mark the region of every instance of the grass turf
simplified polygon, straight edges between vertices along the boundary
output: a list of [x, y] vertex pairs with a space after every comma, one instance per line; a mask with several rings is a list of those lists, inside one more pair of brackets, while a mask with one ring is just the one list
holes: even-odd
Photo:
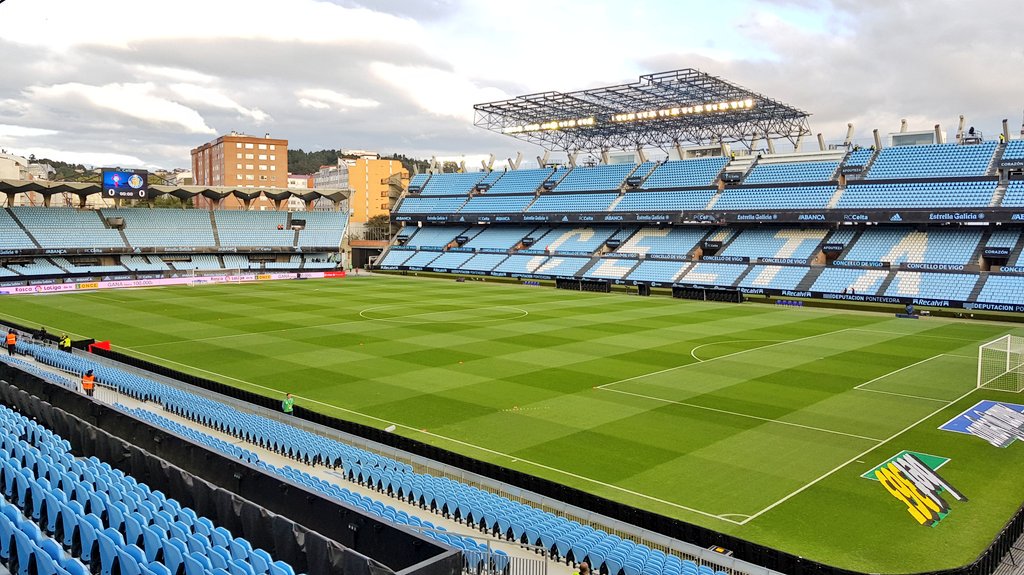
[[[1004, 324], [933, 319], [905, 321], [882, 315], [834, 310], [723, 304], [560, 291], [544, 288], [396, 277], [377, 277], [0, 298], [0, 316], [112, 342], [119, 350], [274, 397], [290, 390], [304, 406], [374, 426], [397, 425], [397, 433], [840, 567], [871, 572], [920, 572], [959, 566], [975, 559], [1024, 499], [1024, 444], [999, 450], [976, 438], [936, 430], [939, 425], [985, 397], [1024, 404], [1024, 394], [974, 390], [977, 344], [1020, 329]], [[882, 486], [859, 475], [904, 449], [952, 458], [941, 475], [970, 499], [966, 502], [951, 501], [952, 513], [933, 528], [921, 527]]]

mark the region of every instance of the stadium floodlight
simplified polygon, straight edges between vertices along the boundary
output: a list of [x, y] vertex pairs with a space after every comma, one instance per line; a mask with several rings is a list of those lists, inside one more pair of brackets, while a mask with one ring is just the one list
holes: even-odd
[[979, 346], [977, 387], [1002, 391], [1021, 392], [1024, 388], [1024, 337], [1007, 335]]
[[641, 76], [635, 83], [565, 93], [552, 91], [521, 96], [507, 100], [474, 105], [475, 125], [537, 145], [549, 150], [561, 150], [572, 153], [651, 148], [674, 148], [683, 143], [707, 146], [734, 142], [750, 149], [759, 138], [786, 139], [795, 145], [803, 136], [810, 135], [806, 112], [695, 69], [682, 69]]

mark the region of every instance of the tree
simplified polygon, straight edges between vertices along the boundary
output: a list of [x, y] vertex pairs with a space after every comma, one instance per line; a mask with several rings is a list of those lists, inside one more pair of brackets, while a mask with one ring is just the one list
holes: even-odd
[[461, 168], [458, 162], [452, 161], [444, 161], [442, 165], [442, 173], [457, 173], [461, 172]]

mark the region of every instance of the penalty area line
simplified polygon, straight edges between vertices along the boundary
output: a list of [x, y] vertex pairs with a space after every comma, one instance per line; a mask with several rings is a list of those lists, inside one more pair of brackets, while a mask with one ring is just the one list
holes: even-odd
[[[415, 433], [425, 435], [490, 454], [512, 460], [626, 494], [700, 515], [741, 526], [742, 522], [727, 518], [731, 516], [743, 516], [739, 514], [730, 514], [718, 515], [631, 490], [544, 464], [525, 459], [461, 440], [419, 429], [414, 427], [317, 400], [300, 396], [295, 396], [304, 401], [405, 429]], [[122, 346], [114, 346], [156, 359], [162, 362], [170, 363], [222, 378], [279, 394], [285, 391], [197, 367]]]
[[747, 518], [739, 523], [744, 525], [785, 502], [834, 474], [838, 471], [859, 460], [868, 454], [917, 426], [952, 405], [974, 393], [977, 389], [972, 389], [952, 401], [944, 402], [944, 404], [928, 414], [904, 428], [894, 433], [884, 440], [847, 460], [808, 483]]

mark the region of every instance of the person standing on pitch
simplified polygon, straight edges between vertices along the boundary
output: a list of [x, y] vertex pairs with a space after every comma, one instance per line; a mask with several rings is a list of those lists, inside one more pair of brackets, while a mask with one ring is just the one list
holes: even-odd
[[5, 340], [9, 356], [14, 356], [17, 342], [17, 335], [14, 329], [12, 327], [8, 332]]
[[284, 414], [288, 415], [292, 415], [294, 407], [295, 399], [291, 393], [287, 393], [285, 398], [282, 402], [282, 410]]
[[95, 385], [95, 377], [92, 370], [88, 370], [82, 377], [81, 381], [81, 385], [84, 392], [88, 397], [93, 397]]

